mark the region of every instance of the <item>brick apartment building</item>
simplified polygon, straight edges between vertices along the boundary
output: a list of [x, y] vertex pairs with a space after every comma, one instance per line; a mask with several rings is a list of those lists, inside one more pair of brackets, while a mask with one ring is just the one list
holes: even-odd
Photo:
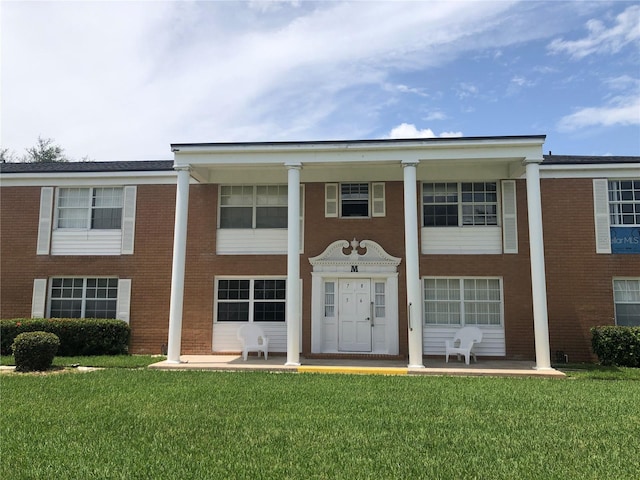
[[286, 363], [296, 364], [307, 356], [370, 356], [408, 359], [409, 366], [428, 364], [430, 356], [444, 355], [444, 341], [463, 325], [478, 325], [485, 336], [476, 353], [481, 357], [536, 360], [538, 368], [548, 368], [558, 353], [572, 361], [592, 361], [589, 328], [605, 324], [640, 325], [640, 157], [596, 157], [543, 155], [544, 136], [252, 143], [173, 144], [174, 161], [100, 162], [1, 165], [0, 207], [1, 317], [117, 317], [129, 322], [132, 330], [131, 353], [158, 353], [167, 348], [170, 361], [179, 361], [180, 355], [240, 351], [236, 330], [243, 322], [259, 322], [270, 337], [270, 351], [286, 353]]

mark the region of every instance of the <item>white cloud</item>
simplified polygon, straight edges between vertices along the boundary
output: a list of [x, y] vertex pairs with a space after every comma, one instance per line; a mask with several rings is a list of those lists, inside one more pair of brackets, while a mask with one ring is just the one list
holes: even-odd
[[447, 116], [441, 111], [437, 110], [429, 112], [426, 116], [423, 117], [424, 122], [425, 121], [443, 120], [447, 118]]
[[479, 92], [478, 87], [473, 84], [462, 82], [457, 87], [457, 94], [460, 99], [464, 99], [464, 98], [476, 96]]
[[640, 95], [616, 97], [605, 106], [599, 107], [591, 107], [583, 108], [573, 113], [562, 118], [557, 125], [558, 130], [566, 132], [573, 131], [586, 127], [599, 126], [609, 127], [618, 125], [621, 126], [640, 125]]
[[[398, 2], [250, 2], [3, 2], [0, 30], [2, 37], [1, 145], [20, 152], [40, 136], [53, 138], [75, 159], [87, 155], [99, 160], [170, 158], [169, 142], [194, 142], [360, 138], [379, 135], [392, 127], [389, 118], [409, 118], [406, 109], [429, 113], [424, 121], [441, 120], [443, 111], [473, 112], [478, 106], [469, 102], [456, 110], [444, 105], [446, 88], [434, 89], [433, 75], [450, 74], [446, 67], [470, 52], [489, 51], [507, 55], [509, 48], [532, 39], [549, 38], [549, 22], [539, 22], [539, 17], [567, 5], [523, 8], [520, 2], [410, 2], [399, 7]], [[458, 85], [461, 99], [477, 96], [481, 83], [453, 73], [449, 85]], [[396, 107], [398, 116], [388, 115]]]
[[566, 53], [575, 59], [580, 59], [592, 54], [609, 54], [618, 52], [625, 46], [631, 43], [637, 43], [640, 39], [640, 6], [635, 5], [628, 8], [617, 16], [613, 27], [607, 28], [601, 20], [591, 19], [585, 24], [589, 34], [584, 38], [574, 41], [559, 39], [554, 39], [548, 46], [550, 53]]
[[423, 129], [419, 129], [413, 124], [403, 123], [393, 128], [392, 128], [387, 137], [391, 139], [414, 138], [438, 138], [436, 137], [444, 138], [461, 137], [463, 136], [462, 132], [443, 132], [437, 135], [429, 128]]

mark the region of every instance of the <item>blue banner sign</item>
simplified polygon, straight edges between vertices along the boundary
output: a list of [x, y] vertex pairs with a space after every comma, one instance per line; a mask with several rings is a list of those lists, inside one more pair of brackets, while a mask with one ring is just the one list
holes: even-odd
[[640, 254], [640, 227], [610, 227], [611, 241], [611, 247], [612, 253], [623, 254]]

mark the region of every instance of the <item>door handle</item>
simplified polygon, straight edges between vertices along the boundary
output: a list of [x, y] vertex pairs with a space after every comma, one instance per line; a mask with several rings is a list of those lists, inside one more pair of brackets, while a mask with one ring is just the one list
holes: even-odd
[[371, 327], [374, 327], [374, 302], [370, 302], [370, 317], [366, 318], [371, 321]]

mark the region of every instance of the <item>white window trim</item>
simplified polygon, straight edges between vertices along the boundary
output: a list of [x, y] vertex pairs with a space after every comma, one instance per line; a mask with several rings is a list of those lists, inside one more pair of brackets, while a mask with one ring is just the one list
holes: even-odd
[[[257, 188], [265, 186], [288, 187], [288, 184], [220, 184], [218, 190], [218, 202], [217, 229], [228, 230], [236, 229], [237, 230], [266, 230], [271, 229], [282, 230], [286, 230], [287, 227], [280, 227], [258, 228], [256, 227], [257, 213]], [[224, 228], [220, 226], [221, 212], [223, 208], [235, 208], [233, 207], [226, 207], [222, 205], [222, 193], [223, 187], [252, 187], [252, 202], [251, 206], [252, 210], [252, 227], [242, 228]], [[278, 205], [279, 208], [288, 207], [288, 205]], [[250, 205], [244, 205], [246, 209]]]
[[618, 205], [629, 204], [633, 205], [640, 204], [640, 201], [635, 200], [618, 200], [612, 201], [610, 197], [611, 189], [611, 182], [636, 182], [640, 181], [640, 179], [628, 179], [608, 178], [607, 181], [607, 208], [609, 216], [609, 222], [611, 227], [639, 227], [640, 223], [627, 224], [621, 223], [617, 223], [610, 221], [615, 217], [622, 215], [622, 212], [615, 213], [611, 213], [611, 205]]
[[[439, 229], [454, 228], [464, 228], [491, 227], [502, 227], [502, 189], [500, 180], [492, 180], [482, 181], [464, 180], [462, 181], [421, 181], [420, 188], [421, 197], [420, 198], [420, 214], [421, 212], [420, 222], [421, 228], [426, 228], [430, 229], [435, 228]], [[458, 214], [458, 226], [424, 226], [424, 184], [445, 184], [449, 183], [456, 183], [458, 199], [457, 204]], [[466, 225], [463, 222], [463, 211], [462, 207], [464, 202], [462, 202], [462, 183], [496, 183], [496, 224]]]
[[[253, 305], [255, 300], [254, 297], [254, 284], [255, 280], [285, 280], [285, 299], [283, 300], [285, 303], [285, 321], [263, 322], [254, 322], [259, 325], [286, 325], [286, 305], [287, 301], [286, 294], [286, 284], [287, 276], [276, 275], [236, 276], [231, 276], [225, 275], [223, 276], [214, 276], [214, 291], [213, 314], [215, 324], [234, 325], [242, 325], [248, 323], [254, 323]], [[245, 301], [249, 301], [249, 318], [247, 322], [241, 321], [218, 321], [218, 305], [219, 301], [218, 296], [218, 286], [220, 280], [250, 280], [249, 293], [249, 299], [238, 300], [238, 303]]]
[[[386, 182], [378, 182], [352, 181], [354, 182], [325, 183], [325, 218], [332, 218], [355, 219], [366, 219], [384, 217], [386, 216]], [[342, 197], [342, 184], [368, 184], [368, 216], [343, 216], [342, 212], [343, 208]], [[381, 196], [376, 197], [374, 194], [376, 187], [381, 190]], [[375, 208], [380, 205], [379, 209]]]
[[[53, 222], [53, 230], [70, 231], [122, 231], [123, 227], [125, 208], [127, 207], [125, 204], [125, 199], [126, 187], [119, 185], [108, 186], [98, 185], [92, 186], [66, 186], [56, 187], [55, 192], [55, 198]], [[121, 207], [121, 221], [120, 228], [114, 229], [97, 229], [91, 228], [91, 213], [94, 208], [92, 204], [93, 195], [95, 190], [102, 188], [122, 189], [122, 200], [123, 204]], [[89, 190], [88, 203], [87, 207], [76, 207], [79, 208], [85, 208], [88, 213], [85, 227], [74, 227], [76, 228], [62, 227], [58, 227], [59, 219], [59, 197], [61, 189], [80, 189]], [[135, 193], [133, 200], [135, 203]]]
[[615, 296], [615, 281], [637, 281], [640, 285], [640, 277], [614, 277], [612, 280], [612, 289], [614, 309], [614, 320], [616, 325], [618, 325], [618, 321], [617, 308], [618, 303], [623, 304], [628, 304], [633, 305], [640, 304], [640, 302], [617, 302]]
[[[128, 281], [130, 287], [130, 280], [122, 280], [116, 276], [77, 276], [72, 276], [53, 276], [49, 277], [46, 291], [47, 293], [46, 314], [46, 318], [51, 318], [51, 310], [53, 283], [53, 279], [83, 279], [82, 296], [82, 305], [81, 316], [78, 318], [85, 318], [84, 313], [85, 313], [87, 296], [86, 298], [87, 280], [90, 279], [114, 279], [118, 280], [116, 303], [116, 309], [114, 317], [119, 319], [119, 306], [125, 307], [121, 304], [125, 299], [120, 299], [120, 292], [127, 292], [121, 289], [120, 281]], [[128, 303], [127, 306], [127, 318], [128, 316]], [[124, 321], [128, 322], [128, 318]]]
[[[426, 302], [424, 291], [424, 281], [428, 279], [431, 280], [460, 280], [460, 293], [464, 294], [464, 280], [498, 280], [500, 288], [500, 324], [469, 324], [469, 326], [475, 326], [479, 328], [486, 329], [494, 328], [499, 329], [504, 328], [504, 305], [505, 301], [503, 283], [503, 278], [494, 276], [423, 276], [421, 279], [421, 288], [423, 307]], [[454, 327], [461, 328], [468, 325], [465, 323], [464, 312], [465, 314], [464, 305], [465, 300], [463, 296], [459, 300], [461, 308], [460, 310], [461, 320], [461, 324], [448, 324], [426, 323], [426, 310], [423, 308], [423, 317], [422, 322], [424, 327]]]

